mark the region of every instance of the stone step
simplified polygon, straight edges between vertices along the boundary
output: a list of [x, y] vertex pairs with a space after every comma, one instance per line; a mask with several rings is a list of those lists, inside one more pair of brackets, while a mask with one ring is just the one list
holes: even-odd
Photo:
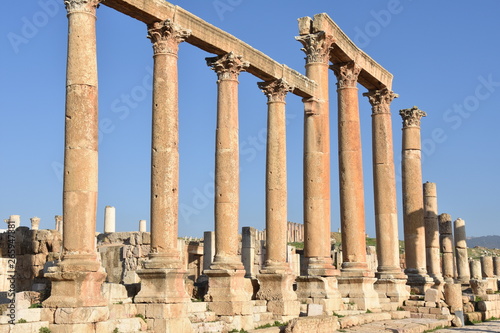
[[380, 313], [366, 313], [354, 315], [350, 315], [343, 317], [338, 317], [338, 321], [342, 329], [354, 326], [358, 326], [376, 321], [387, 320], [391, 320], [391, 314], [386, 312]]
[[386, 321], [379, 321], [342, 330], [345, 332], [368, 333], [396, 332], [415, 333], [420, 333], [442, 327], [447, 327], [451, 325], [450, 321], [446, 320], [421, 318], [417, 319], [409, 318], [411, 319], [406, 319]]

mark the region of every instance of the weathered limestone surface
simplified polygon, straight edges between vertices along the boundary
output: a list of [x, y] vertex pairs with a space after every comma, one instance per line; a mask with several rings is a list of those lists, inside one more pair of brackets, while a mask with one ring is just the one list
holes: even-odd
[[427, 182], [423, 184], [424, 202], [424, 216], [425, 232], [426, 254], [427, 271], [430, 277], [434, 279], [435, 285], [440, 285], [443, 281], [440, 264], [441, 263], [439, 235], [438, 214], [437, 196], [436, 183]]
[[442, 259], [441, 258], [442, 266], [442, 274], [444, 279], [449, 283], [455, 276], [455, 263], [453, 250], [453, 246], [454, 242], [453, 239], [452, 219], [449, 214], [444, 213], [439, 215], [438, 219], [439, 225], [440, 239]]
[[30, 219], [31, 223], [31, 229], [33, 230], [37, 230], [39, 229], [40, 219], [41, 218], [35, 217], [34, 217]]
[[481, 262], [478, 260], [473, 259], [469, 261], [471, 279], [479, 280], [482, 279], [482, 275]]
[[402, 170], [403, 190], [403, 207], [406, 266], [405, 272], [408, 276], [408, 282], [412, 287], [425, 288], [427, 281], [425, 239], [424, 214], [424, 209], [422, 183], [421, 152], [420, 125], [420, 119], [427, 114], [416, 107], [400, 110], [400, 114], [403, 120]]
[[456, 256], [457, 279], [463, 284], [467, 284], [470, 279], [470, 273], [469, 269], [467, 247], [466, 240], [465, 221], [459, 218], [454, 221], [455, 252]]
[[305, 112], [304, 123], [304, 204], [305, 256], [308, 260], [307, 275], [329, 276], [339, 275], [333, 267], [330, 257], [330, 232], [331, 228], [330, 193], [330, 131], [328, 70], [329, 54], [333, 40], [331, 36], [322, 32], [314, 33], [307, 31], [300, 31], [300, 36], [295, 38], [304, 46], [302, 50], [306, 53], [306, 76], [318, 83], [318, 88], [314, 98], [304, 100]]

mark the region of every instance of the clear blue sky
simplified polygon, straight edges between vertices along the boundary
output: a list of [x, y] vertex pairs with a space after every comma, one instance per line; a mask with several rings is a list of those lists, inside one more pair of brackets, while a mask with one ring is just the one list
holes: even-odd
[[[297, 34], [297, 18], [325, 12], [366, 52], [394, 75], [393, 90], [401, 96], [392, 103], [395, 152], [398, 180], [398, 200], [400, 239], [402, 235], [400, 179], [401, 121], [398, 110], [416, 105], [429, 114], [422, 121], [423, 156], [423, 180], [437, 183], [439, 212], [465, 219], [468, 234], [472, 236], [500, 234], [500, 174], [499, 170], [500, 120], [500, 2], [495, 0], [442, 2], [409, 0], [373, 1], [256, 1], [242, 0], [186, 1], [173, 2], [234, 35], [278, 61], [304, 73], [304, 55], [294, 38]], [[0, 176], [0, 212], [3, 219], [14, 213], [21, 215], [22, 225], [29, 225], [29, 217], [41, 217], [41, 228], [54, 228], [54, 215], [62, 214], [62, 169], [64, 142], [64, 113], [67, 22], [62, 0], [10, 1], [0, 15], [0, 77], [2, 138], [0, 142], [2, 161]], [[102, 231], [105, 205], [117, 207], [117, 231], [138, 230], [138, 220], [149, 219], [152, 48], [144, 24], [102, 5], [98, 10], [99, 115], [100, 119], [99, 191], [97, 230]], [[216, 75], [205, 65], [205, 57], [213, 56], [183, 42], [179, 53], [180, 93], [180, 150], [181, 162], [179, 235], [201, 236], [204, 230], [213, 230], [213, 181], [216, 108]], [[266, 97], [256, 86], [257, 78], [244, 72], [240, 77], [240, 107], [241, 193], [240, 226], [264, 227]], [[290, 94], [287, 99], [288, 127], [288, 220], [302, 223], [302, 162], [303, 106], [299, 98]], [[367, 233], [374, 236], [371, 148], [370, 105], [365, 97], [359, 97], [362, 128]], [[339, 228], [337, 139], [335, 78], [331, 72], [332, 204], [332, 230]], [[360, 94], [367, 90], [360, 86]]]

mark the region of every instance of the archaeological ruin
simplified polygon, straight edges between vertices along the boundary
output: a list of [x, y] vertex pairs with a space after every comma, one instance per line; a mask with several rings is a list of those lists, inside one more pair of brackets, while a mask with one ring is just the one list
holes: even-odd
[[[327, 14], [299, 18], [297, 41], [305, 55], [305, 76], [185, 10], [164, 0], [65, 0], [68, 24], [63, 213], [55, 216], [54, 229], [40, 230], [40, 218], [31, 217], [31, 228], [20, 226], [20, 215], [9, 216], [5, 232], [1, 233], [0, 284], [2, 310], [0, 332], [79, 332], [242, 332], [278, 322], [271, 332], [330, 332], [369, 322], [389, 320], [397, 327], [416, 325], [424, 329], [463, 324], [465, 320], [483, 320], [500, 315], [500, 296], [496, 294], [500, 272], [500, 258], [485, 256], [478, 260], [468, 260], [465, 221], [438, 211], [437, 184], [422, 180], [420, 125], [426, 113], [416, 106], [398, 111], [402, 119], [402, 179], [404, 234], [398, 234], [396, 179], [390, 104], [398, 95], [392, 91], [393, 75], [357, 47]], [[100, 3], [142, 22], [152, 44], [153, 80], [150, 232], [146, 232], [147, 220], [140, 220], [136, 231], [116, 232], [116, 207], [105, 206], [104, 233], [96, 233], [98, 160], [98, 90], [95, 22]], [[215, 155], [214, 231], [206, 231], [202, 239], [178, 238], [179, 205], [178, 90], [178, 50], [186, 42], [214, 55], [205, 60], [217, 83], [217, 117]], [[243, 72], [261, 79], [257, 87], [267, 97], [266, 206], [265, 231], [239, 225], [239, 165], [238, 78]], [[303, 223], [287, 222], [286, 95], [300, 95], [304, 104], [303, 187]], [[376, 246], [366, 246], [364, 190], [362, 157], [358, 83], [367, 90], [363, 93], [371, 107], [373, 192], [375, 212]], [[332, 241], [330, 172], [331, 168], [330, 110], [338, 115], [338, 158], [341, 241]], [[329, 105], [329, 79], [334, 74], [338, 105]], [[399, 238], [404, 238], [404, 252], [400, 247]]]

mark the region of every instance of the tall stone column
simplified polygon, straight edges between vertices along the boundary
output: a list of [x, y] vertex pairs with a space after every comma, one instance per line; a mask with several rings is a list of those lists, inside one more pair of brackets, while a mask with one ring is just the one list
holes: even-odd
[[35, 217], [34, 217], [30, 219], [31, 223], [31, 229], [33, 230], [37, 230], [39, 229], [40, 219], [41, 218]]
[[146, 220], [140, 220], [139, 223], [139, 232], [146, 232], [147, 230], [147, 224]]
[[44, 302], [45, 307], [81, 307], [107, 305], [101, 293], [101, 286], [106, 274], [100, 264], [95, 245], [98, 181], [98, 89], [95, 22], [97, 8], [101, 0], [68, 0], [64, 1], [68, 15], [68, 43], [66, 83], [65, 148], [64, 162], [63, 213], [65, 219], [62, 260], [59, 265], [50, 269], [46, 275], [52, 282], [51, 297]]
[[329, 86], [328, 81], [330, 52], [333, 46], [334, 37], [323, 32], [310, 33], [311, 23], [308, 18], [301, 18], [299, 22], [299, 31], [301, 35], [295, 38], [303, 45], [302, 51], [306, 53], [306, 76], [318, 84], [318, 88], [314, 97], [304, 99], [304, 176], [303, 180], [304, 190], [304, 255], [307, 261], [306, 275], [297, 278], [297, 295], [303, 301], [308, 298], [324, 298], [322, 301], [326, 314], [341, 309], [341, 299], [336, 278], [340, 273], [333, 265], [331, 254], [331, 209], [330, 186], [330, 135]]
[[426, 254], [426, 265], [429, 276], [434, 279], [435, 286], [441, 285], [443, 281], [440, 264], [441, 262], [439, 236], [438, 213], [436, 183], [427, 182], [423, 184], [424, 202], [424, 220], [425, 232]]
[[378, 267], [375, 274], [378, 279], [375, 285], [377, 291], [395, 301], [401, 302], [409, 297], [409, 293], [406, 287], [406, 276], [400, 268], [396, 187], [393, 145], [392, 125], [390, 107], [391, 102], [399, 96], [386, 88], [379, 90], [372, 90], [362, 95], [368, 97], [372, 110], [372, 143], [375, 219]]
[[151, 189], [151, 248], [148, 259], [137, 273], [141, 279], [141, 290], [135, 298], [135, 303], [182, 303], [191, 300], [185, 291], [184, 278], [186, 274], [177, 245], [178, 229], [178, 190], [179, 168], [178, 133], [178, 69], [177, 65], [179, 44], [189, 37], [190, 31], [183, 28], [169, 20], [148, 24], [148, 37], [152, 43], [154, 55], [152, 117]]
[[105, 208], [104, 221], [104, 233], [108, 233], [115, 232], [116, 224], [116, 212], [115, 207], [111, 206], [106, 206]]
[[341, 278], [339, 278], [339, 289], [343, 297], [348, 297], [357, 304], [359, 309], [374, 309], [380, 307], [378, 294], [374, 289], [374, 273], [370, 271], [367, 263], [365, 218], [364, 207], [364, 193], [362, 159], [361, 138], [359, 110], [357, 82], [361, 67], [352, 62], [335, 64], [331, 67], [337, 78], [338, 110], [339, 178], [341, 227], [343, 259], [341, 271]]
[[439, 215], [438, 220], [439, 224], [440, 240], [442, 259], [441, 258], [442, 266], [442, 273], [443, 277], [447, 283], [454, 281], [455, 273], [455, 263], [453, 251], [453, 243], [454, 245], [452, 230], [452, 220], [449, 214], [444, 213]]
[[417, 289], [417, 291], [423, 293], [432, 281], [427, 281], [428, 277], [426, 269], [426, 260], [424, 212], [422, 181], [421, 154], [420, 119], [427, 114], [416, 107], [413, 108], [400, 110], [400, 114], [403, 120], [402, 170], [403, 209], [406, 268], [405, 272], [408, 276], [408, 284]]
[[217, 73], [218, 79], [216, 146], [215, 159], [215, 255], [213, 263], [205, 273], [209, 278], [209, 289], [206, 297], [210, 302], [210, 309], [220, 315], [250, 314], [251, 309], [247, 308], [251, 296], [247, 291], [245, 285], [251, 281], [244, 278], [245, 272], [241, 257], [238, 253], [239, 240], [238, 227], [239, 199], [239, 158], [238, 129], [238, 75], [249, 67], [249, 63], [243, 60], [241, 56], [231, 52], [221, 56], [207, 58], [207, 64]]
[[496, 256], [494, 257], [493, 258], [494, 274], [496, 277], [500, 277], [500, 257]]
[[259, 82], [258, 85], [267, 97], [268, 111], [266, 163], [266, 259], [264, 267], [257, 276], [261, 287], [255, 298], [268, 300], [268, 311], [277, 315], [298, 316], [300, 312], [300, 304], [297, 300], [297, 296], [293, 290], [294, 276], [287, 261], [287, 239], [289, 227], [295, 237], [296, 225], [287, 223], [287, 188], [286, 155], [286, 131], [285, 104], [286, 94], [294, 89], [285, 81], [281, 79], [269, 82]]
[[338, 127], [340, 195], [341, 228], [342, 238], [342, 246], [344, 261], [342, 265], [342, 273], [355, 272], [360, 275], [368, 269], [366, 258], [366, 236], [364, 206], [364, 195], [361, 142], [357, 81], [361, 68], [353, 62], [336, 64], [332, 67], [338, 80]]
[[458, 281], [463, 284], [468, 284], [470, 279], [470, 271], [468, 261], [468, 257], [466, 240], [465, 221], [459, 218], [454, 221], [454, 227], [455, 249], [456, 259], [457, 277]]
[[317, 95], [313, 98], [305, 99], [304, 136], [304, 198], [305, 256], [308, 260], [307, 272], [309, 276], [333, 276], [338, 275], [338, 271], [333, 268], [330, 252], [331, 211], [330, 204], [330, 159], [329, 94], [328, 76], [329, 72], [329, 55], [334, 41], [333, 37], [322, 32], [299, 36], [295, 38], [304, 46], [302, 50], [306, 55], [306, 76], [318, 84]]

